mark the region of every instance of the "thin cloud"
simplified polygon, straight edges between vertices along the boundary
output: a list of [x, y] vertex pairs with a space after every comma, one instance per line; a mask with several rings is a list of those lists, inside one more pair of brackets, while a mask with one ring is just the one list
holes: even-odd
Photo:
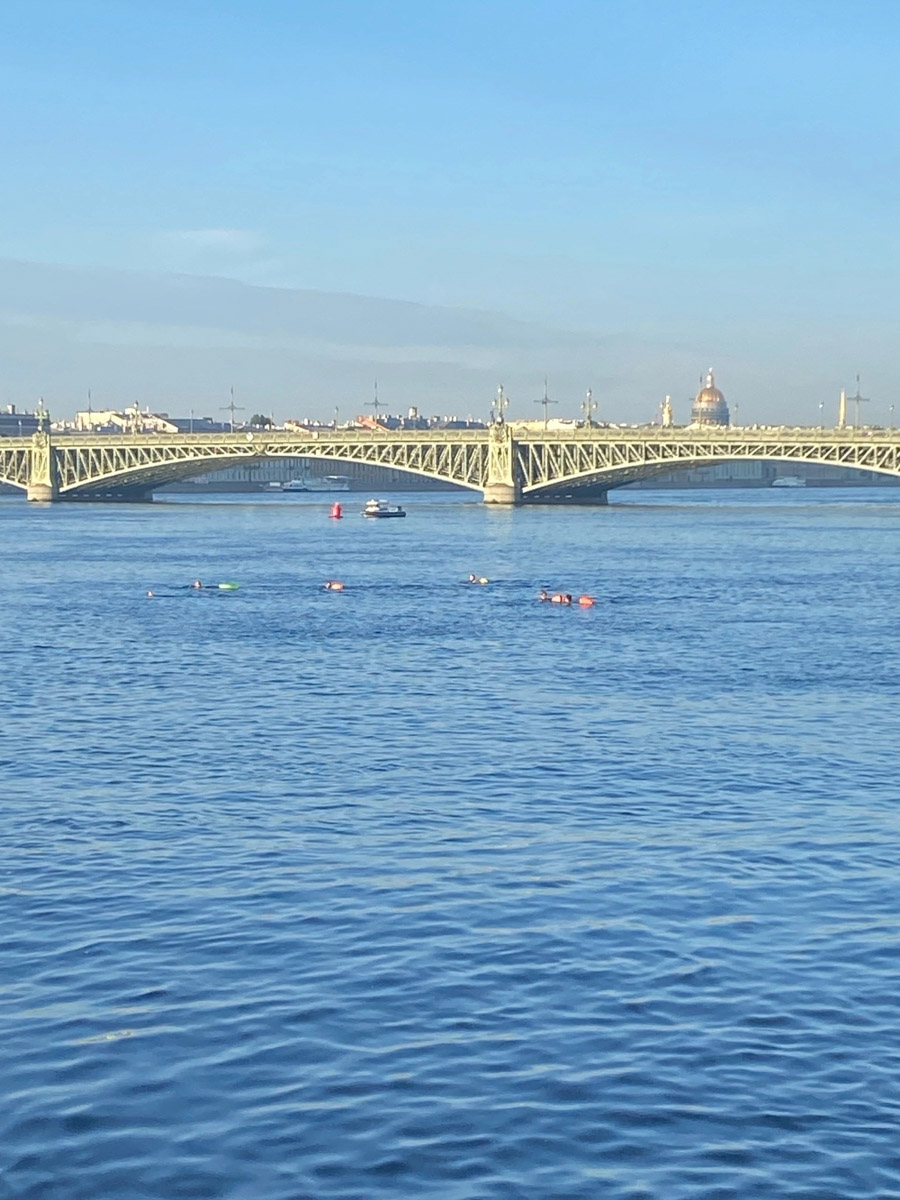
[[246, 254], [255, 252], [261, 248], [264, 240], [255, 231], [230, 228], [207, 228], [170, 231], [163, 235], [164, 239], [171, 244], [197, 249], [234, 254]]

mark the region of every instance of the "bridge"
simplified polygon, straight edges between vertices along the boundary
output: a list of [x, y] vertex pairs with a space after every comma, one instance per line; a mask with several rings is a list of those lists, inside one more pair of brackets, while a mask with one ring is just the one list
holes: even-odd
[[243, 431], [221, 434], [59, 434], [43, 431], [26, 438], [0, 438], [0, 481], [22, 489], [31, 501], [150, 498], [155, 488], [207, 472], [277, 457], [296, 457], [396, 469], [481, 492], [485, 503], [511, 505], [526, 502], [592, 499], [602, 502], [610, 489], [672, 471], [731, 462], [765, 460], [793, 464], [822, 464], [900, 476], [900, 432], [868, 429], [680, 427], [582, 427], [564, 431], [523, 429], [502, 421], [482, 430], [391, 431], [387, 430]]

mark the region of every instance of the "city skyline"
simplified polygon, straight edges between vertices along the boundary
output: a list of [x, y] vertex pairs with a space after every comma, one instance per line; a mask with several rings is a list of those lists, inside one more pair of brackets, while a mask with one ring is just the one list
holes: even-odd
[[[22, 310], [0, 316], [0, 353], [4, 365], [0, 402], [28, 410], [42, 397], [55, 418], [69, 418], [85, 407], [120, 409], [136, 404], [175, 415], [221, 416], [235, 391], [243, 409], [274, 414], [278, 421], [294, 417], [332, 420], [336, 406], [344, 419], [368, 411], [376, 382], [384, 410], [397, 413], [414, 406], [424, 413], [487, 417], [499, 382], [510, 397], [510, 419], [536, 419], [546, 379], [552, 393], [554, 417], [579, 417], [587, 388], [591, 388], [599, 420], [640, 424], [655, 420], [666, 395], [671, 395], [676, 424], [688, 424], [691, 403], [710, 365], [715, 366], [736, 423], [836, 425], [841, 388], [851, 396], [858, 383], [844, 378], [836, 389], [821, 361], [810, 363], [802, 402], [801, 363], [796, 368], [793, 403], [785, 404], [784, 377], [732, 354], [709, 365], [697, 349], [659, 343], [648, 356], [636, 338], [613, 338], [556, 329], [499, 314], [367, 297], [259, 287], [225, 279], [58, 267], [0, 260], [0, 290], [17, 297]], [[868, 423], [887, 425], [893, 421], [893, 398], [876, 395], [865, 411]]]

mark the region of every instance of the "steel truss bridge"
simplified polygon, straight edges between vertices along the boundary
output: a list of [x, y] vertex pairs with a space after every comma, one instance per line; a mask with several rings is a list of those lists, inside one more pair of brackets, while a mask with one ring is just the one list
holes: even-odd
[[485, 430], [403, 431], [374, 430], [244, 431], [222, 434], [127, 434], [115, 435], [38, 433], [28, 438], [0, 438], [0, 481], [22, 489], [30, 500], [146, 499], [160, 486], [217, 470], [278, 457], [297, 457], [396, 469], [481, 492], [486, 503], [515, 504], [525, 501], [603, 499], [607, 490], [672, 471], [731, 462], [763, 460], [794, 464], [822, 464], [900, 476], [900, 432], [856, 429], [776, 428], [632, 428], [586, 427], [563, 431], [523, 430], [502, 421]]

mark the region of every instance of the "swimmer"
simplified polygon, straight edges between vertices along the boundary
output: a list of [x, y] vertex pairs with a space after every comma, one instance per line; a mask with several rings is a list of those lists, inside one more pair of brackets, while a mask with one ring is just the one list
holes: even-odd
[[573, 598], [571, 594], [567, 593], [563, 595], [562, 603], [566, 605], [571, 605]]
[[148, 590], [146, 593], [146, 597], [149, 598], [154, 598], [155, 594], [152, 590]]
[[476, 575], [470, 573], [468, 580], [469, 583], [472, 584], [478, 583], [480, 581]]
[[200, 580], [196, 580], [189, 586], [193, 589], [202, 589], [204, 586]]
[[542, 588], [537, 597], [540, 602], [547, 602], [551, 599], [547, 591]]

